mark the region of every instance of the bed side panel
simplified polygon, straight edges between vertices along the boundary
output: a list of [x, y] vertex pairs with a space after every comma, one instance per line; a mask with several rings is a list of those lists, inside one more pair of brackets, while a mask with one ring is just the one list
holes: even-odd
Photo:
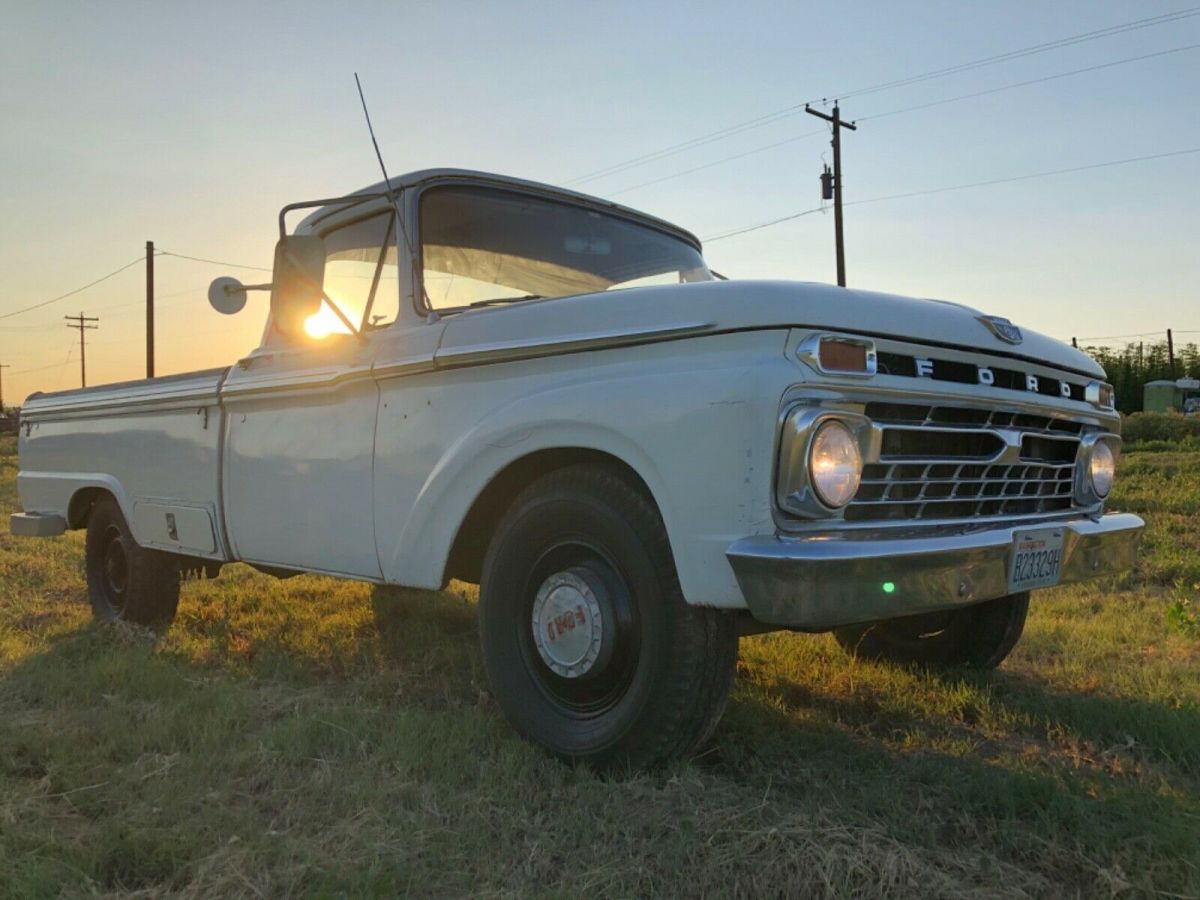
[[19, 441], [20, 467], [17, 486], [24, 512], [60, 515], [69, 519], [71, 501], [81, 489], [98, 488], [114, 494], [138, 544], [206, 558], [226, 559], [221, 516], [220, 454], [222, 422], [217, 398], [222, 372], [208, 372], [171, 379], [165, 387], [159, 381], [120, 386], [120, 391], [105, 388], [32, 398], [25, 407]]

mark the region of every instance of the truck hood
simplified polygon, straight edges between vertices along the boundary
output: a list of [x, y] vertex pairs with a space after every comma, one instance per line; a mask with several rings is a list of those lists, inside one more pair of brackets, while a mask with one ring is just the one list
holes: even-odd
[[1021, 328], [1022, 341], [1017, 345], [1001, 340], [983, 320], [984, 312], [956, 303], [841, 288], [825, 284], [777, 281], [720, 281], [622, 290], [472, 309], [448, 318], [437, 356], [441, 363], [498, 350], [560, 345], [601, 345], [607, 336], [613, 343], [675, 333], [804, 327], [959, 348], [965, 350], [1032, 361], [1095, 378], [1104, 378], [1103, 369], [1089, 356], [1053, 338]]

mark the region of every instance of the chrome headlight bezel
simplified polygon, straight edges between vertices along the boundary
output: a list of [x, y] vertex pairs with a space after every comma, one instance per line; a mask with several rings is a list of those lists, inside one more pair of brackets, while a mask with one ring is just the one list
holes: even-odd
[[1115, 410], [1115, 390], [1112, 384], [1096, 380], [1088, 383], [1085, 387], [1084, 395], [1085, 401], [1097, 408], [1105, 410]]
[[[869, 379], [877, 374], [877, 353], [874, 341], [840, 333], [812, 333], [802, 340], [796, 350], [797, 358], [818, 374], [859, 379]], [[829, 365], [822, 361], [822, 347], [825, 343], [855, 347], [863, 352], [863, 368], [845, 368]]]
[[813, 442], [818, 432], [827, 424], [835, 422], [846, 429], [854, 440], [858, 455], [860, 479], [872, 425], [866, 417], [853, 413], [802, 407], [791, 411], [784, 417], [776, 486], [776, 500], [779, 507], [788, 514], [810, 519], [829, 518], [840, 516], [853, 497], [841, 506], [830, 505], [814, 484], [810, 461]]
[[1079, 451], [1076, 460], [1075, 499], [1081, 506], [1089, 507], [1101, 504], [1111, 495], [1112, 482], [1108, 490], [1101, 494], [1093, 480], [1092, 464], [1097, 446], [1102, 446], [1108, 450], [1112, 457], [1115, 482], [1115, 470], [1119, 459], [1122, 440], [1119, 435], [1105, 432], [1093, 432], [1081, 436]]

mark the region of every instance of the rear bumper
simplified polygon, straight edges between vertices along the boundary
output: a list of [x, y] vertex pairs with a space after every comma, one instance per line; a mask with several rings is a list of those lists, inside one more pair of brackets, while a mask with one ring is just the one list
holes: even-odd
[[[1031, 522], [965, 531], [916, 533], [897, 538], [894, 532], [832, 532], [802, 537], [766, 536], [743, 539], [728, 547], [727, 554], [752, 616], [763, 623], [813, 631], [965, 606], [1008, 594], [1008, 572], [1015, 531], [1037, 527]], [[1133, 565], [1144, 521], [1133, 514], [1110, 514], [1105, 516], [1044, 523], [1065, 529], [1061, 583], [1075, 582], [1127, 570]]]
[[10, 531], [12, 535], [23, 537], [50, 537], [63, 534], [66, 530], [67, 523], [61, 516], [50, 514], [26, 513], [12, 513], [10, 517]]

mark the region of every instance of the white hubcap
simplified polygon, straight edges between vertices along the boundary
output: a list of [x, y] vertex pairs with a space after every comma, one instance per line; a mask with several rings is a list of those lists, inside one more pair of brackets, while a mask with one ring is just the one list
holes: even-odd
[[604, 642], [604, 624], [600, 601], [592, 584], [592, 573], [580, 568], [555, 573], [546, 579], [537, 592], [532, 609], [532, 626], [536, 647], [544, 663], [555, 673], [565, 678], [576, 678], [588, 673], [600, 658]]

